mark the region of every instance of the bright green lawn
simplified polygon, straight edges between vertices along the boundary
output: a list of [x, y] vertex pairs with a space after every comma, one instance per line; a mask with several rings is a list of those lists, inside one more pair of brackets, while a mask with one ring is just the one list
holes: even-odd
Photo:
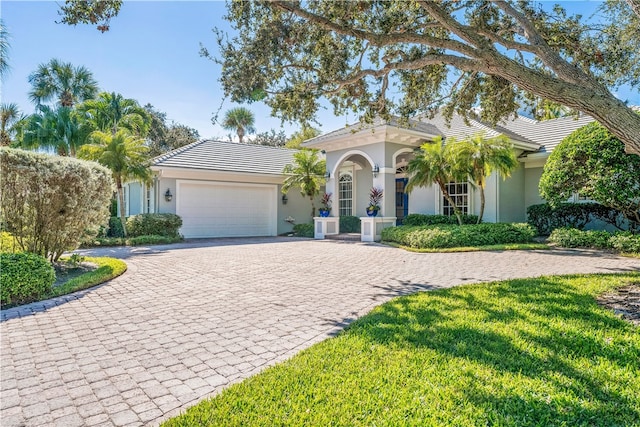
[[398, 298], [375, 309], [337, 337], [318, 344], [294, 357], [226, 390], [214, 399], [202, 402], [181, 416], [168, 421], [165, 426], [459, 426], [640, 426], [640, 330], [595, 303], [595, 296], [607, 290], [640, 280], [640, 274], [613, 276], [548, 277], [459, 287]]

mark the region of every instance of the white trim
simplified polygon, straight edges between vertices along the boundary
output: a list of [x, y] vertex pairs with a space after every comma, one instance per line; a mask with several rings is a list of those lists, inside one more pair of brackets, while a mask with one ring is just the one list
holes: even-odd
[[358, 150], [351, 150], [343, 154], [339, 159], [338, 159], [330, 172], [332, 176], [335, 176], [341, 164], [349, 157], [355, 155], [359, 155], [365, 158], [369, 163], [372, 168], [376, 164], [371, 157], [366, 153], [362, 151]]

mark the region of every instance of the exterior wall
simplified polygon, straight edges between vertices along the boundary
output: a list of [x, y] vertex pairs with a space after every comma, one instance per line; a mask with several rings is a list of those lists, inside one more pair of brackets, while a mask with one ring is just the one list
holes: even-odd
[[525, 192], [525, 170], [521, 164], [519, 168], [512, 172], [511, 176], [505, 180], [499, 177], [496, 177], [498, 181], [499, 213], [498, 220], [501, 222], [526, 222]]
[[[355, 171], [353, 193], [355, 197], [354, 200], [354, 215], [360, 217], [366, 216], [366, 208], [369, 202], [369, 196], [370, 190], [373, 186], [373, 182], [371, 168], [357, 170]], [[385, 197], [386, 193], [382, 196]]]
[[543, 167], [538, 167], [534, 168], [524, 168], [524, 197], [525, 215], [526, 213], [526, 209], [530, 206], [536, 204], [544, 203], [546, 201], [540, 196], [538, 187], [541, 176], [543, 171]]
[[408, 213], [430, 214], [430, 215], [439, 213], [436, 204], [436, 186], [429, 186], [431, 187], [420, 188], [416, 188], [409, 194], [408, 201]]
[[[176, 213], [176, 178], [159, 178], [157, 185], [158, 208], [157, 213]], [[168, 202], [166, 201], [164, 196], [167, 190], [168, 188], [173, 196], [172, 201]]]
[[[282, 194], [281, 190], [282, 186], [278, 185], [277, 223], [277, 234], [290, 233], [293, 229], [293, 225], [285, 221], [286, 218], [291, 217], [295, 219], [295, 224], [313, 223], [311, 213], [311, 203], [309, 198], [303, 197], [298, 189], [292, 189], [287, 194], [288, 201], [286, 205], [282, 203]], [[318, 209], [320, 205], [318, 196], [315, 201], [316, 215], [318, 215]], [[334, 211], [337, 207], [332, 206], [331, 215], [334, 215]]]

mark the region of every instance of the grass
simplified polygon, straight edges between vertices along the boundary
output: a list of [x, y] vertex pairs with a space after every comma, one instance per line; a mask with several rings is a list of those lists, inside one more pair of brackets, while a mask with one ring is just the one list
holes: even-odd
[[114, 278], [126, 272], [127, 266], [125, 262], [118, 259], [106, 257], [85, 257], [83, 261], [98, 265], [96, 269], [72, 278], [59, 286], [54, 287], [53, 292], [44, 299], [63, 295], [89, 288], [105, 282]]
[[182, 415], [167, 421], [163, 426], [270, 426], [275, 425], [338, 426], [640, 426], [640, 330], [595, 303], [595, 296], [611, 289], [640, 281], [640, 274], [616, 275], [555, 276], [464, 286], [397, 298], [373, 310], [336, 337], [313, 346], [290, 359], [225, 390], [215, 398], [201, 402]]
[[398, 244], [394, 242], [381, 242], [387, 245], [403, 249], [411, 252], [424, 253], [443, 253], [462, 252], [485, 251], [525, 250], [542, 250], [549, 249], [549, 245], [542, 243], [520, 243], [495, 245], [459, 247], [434, 249], [428, 248], [415, 248]]

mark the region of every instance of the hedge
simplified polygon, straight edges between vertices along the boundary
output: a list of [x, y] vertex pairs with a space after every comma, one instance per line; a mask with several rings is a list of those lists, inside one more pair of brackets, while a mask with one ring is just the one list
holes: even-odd
[[297, 224], [293, 226], [293, 232], [295, 236], [300, 237], [304, 237], [313, 238], [314, 236], [314, 224], [312, 223], [306, 223], [304, 224]]
[[548, 203], [532, 205], [527, 208], [527, 222], [534, 227], [535, 227], [540, 235], [548, 235], [554, 230], [558, 228], [574, 228], [582, 230], [588, 223], [595, 220], [599, 220], [612, 225], [618, 228], [622, 228], [624, 221], [624, 215], [615, 209], [607, 207], [597, 203], [563, 203], [554, 208]]
[[580, 230], [573, 228], [560, 228], [553, 231], [549, 237], [548, 241], [562, 247], [574, 248], [614, 249], [621, 252], [630, 253], [640, 253], [640, 235], [635, 235], [629, 232], [621, 232], [611, 233], [604, 231], [596, 231], [592, 230], [586, 231]]
[[55, 281], [55, 272], [53, 267], [44, 257], [34, 254], [33, 253], [0, 253], [0, 282], [2, 285], [0, 289], [0, 305], [4, 306], [9, 305], [18, 305], [40, 300], [44, 296], [51, 292], [53, 284]]
[[355, 216], [340, 216], [339, 221], [339, 229], [340, 227], [339, 233], [361, 233], [361, 222], [359, 218]]
[[127, 220], [126, 226], [129, 237], [134, 237], [152, 235], [170, 237], [174, 238], [179, 236], [179, 229], [182, 225], [182, 220], [178, 215], [166, 213], [155, 213], [151, 214], [142, 214], [130, 216]]
[[383, 230], [381, 236], [383, 241], [393, 242], [416, 249], [436, 249], [456, 247], [484, 246], [501, 244], [524, 243], [531, 242], [536, 232], [530, 225], [523, 223], [483, 223], [481, 224], [467, 224], [460, 226], [447, 224], [424, 226], [410, 226], [390, 227]]
[[[456, 216], [436, 215], [431, 215], [414, 213], [406, 216], [403, 220], [403, 225], [410, 226], [421, 226], [443, 224], [449, 224], [456, 225], [458, 224]], [[479, 216], [473, 215], [463, 215], [462, 218], [463, 224], [476, 224]]]

